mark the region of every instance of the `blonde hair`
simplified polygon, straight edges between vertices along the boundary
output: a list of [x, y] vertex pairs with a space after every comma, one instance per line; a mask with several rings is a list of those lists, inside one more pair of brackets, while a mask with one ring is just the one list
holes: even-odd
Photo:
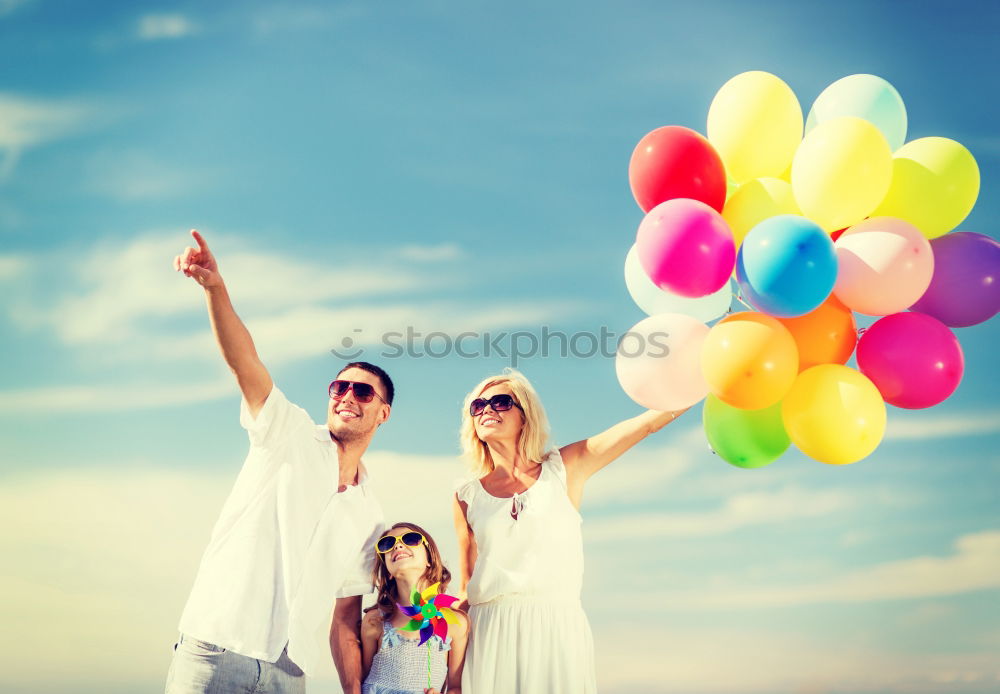
[[488, 445], [480, 439], [476, 432], [474, 422], [469, 410], [472, 401], [478, 397], [489, 387], [503, 383], [508, 386], [515, 400], [523, 411], [524, 422], [517, 445], [518, 452], [523, 461], [540, 461], [548, 449], [549, 424], [539, 397], [528, 379], [517, 370], [506, 368], [502, 374], [489, 377], [482, 381], [465, 397], [460, 432], [460, 439], [464, 455], [475, 473], [481, 476], [489, 473], [495, 468]]

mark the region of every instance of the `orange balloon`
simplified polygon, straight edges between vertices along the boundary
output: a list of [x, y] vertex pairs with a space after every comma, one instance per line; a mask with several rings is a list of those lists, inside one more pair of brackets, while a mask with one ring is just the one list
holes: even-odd
[[791, 388], [798, 372], [798, 356], [796, 342], [786, 327], [776, 319], [763, 313], [747, 311], [728, 315], [711, 328], [704, 342], [701, 355], [702, 372], [711, 392], [727, 404], [744, 409], [761, 409], [778, 403]]
[[799, 361], [799, 372], [816, 365], [829, 363], [846, 364], [854, 350], [857, 342], [857, 331], [853, 312], [831, 293], [829, 298], [813, 311], [797, 317], [777, 319], [789, 330], [797, 345]]

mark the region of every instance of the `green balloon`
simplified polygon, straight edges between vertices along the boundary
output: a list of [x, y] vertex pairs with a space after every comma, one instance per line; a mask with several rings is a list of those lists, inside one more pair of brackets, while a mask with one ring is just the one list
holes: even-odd
[[743, 468], [758, 468], [773, 462], [789, 448], [790, 441], [782, 422], [780, 402], [772, 406], [757, 410], [746, 410], [732, 407], [711, 394], [706, 399], [703, 408], [703, 425], [708, 441], [715, 453], [732, 465]]

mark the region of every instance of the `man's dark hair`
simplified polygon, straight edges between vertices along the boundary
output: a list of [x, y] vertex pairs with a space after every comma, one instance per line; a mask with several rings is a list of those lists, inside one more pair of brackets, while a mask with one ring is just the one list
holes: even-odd
[[340, 370], [337, 375], [340, 376], [345, 371], [351, 368], [357, 368], [372, 374], [378, 377], [386, 393], [386, 403], [391, 405], [394, 398], [394, 386], [392, 381], [388, 374], [381, 368], [368, 362], [360, 361], [349, 363]]

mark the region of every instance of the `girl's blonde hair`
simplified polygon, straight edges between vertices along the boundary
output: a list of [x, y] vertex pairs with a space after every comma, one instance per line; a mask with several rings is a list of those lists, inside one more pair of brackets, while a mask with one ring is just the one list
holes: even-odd
[[463, 452], [477, 477], [487, 474], [495, 468], [488, 445], [480, 439], [476, 432], [473, 419], [469, 411], [471, 402], [482, 394], [489, 387], [500, 384], [507, 385], [516, 401], [523, 409], [524, 423], [517, 445], [518, 451], [523, 461], [540, 461], [548, 449], [549, 424], [543, 407], [534, 388], [525, 376], [516, 370], [507, 367], [502, 374], [489, 377], [480, 382], [464, 399], [460, 438]]

